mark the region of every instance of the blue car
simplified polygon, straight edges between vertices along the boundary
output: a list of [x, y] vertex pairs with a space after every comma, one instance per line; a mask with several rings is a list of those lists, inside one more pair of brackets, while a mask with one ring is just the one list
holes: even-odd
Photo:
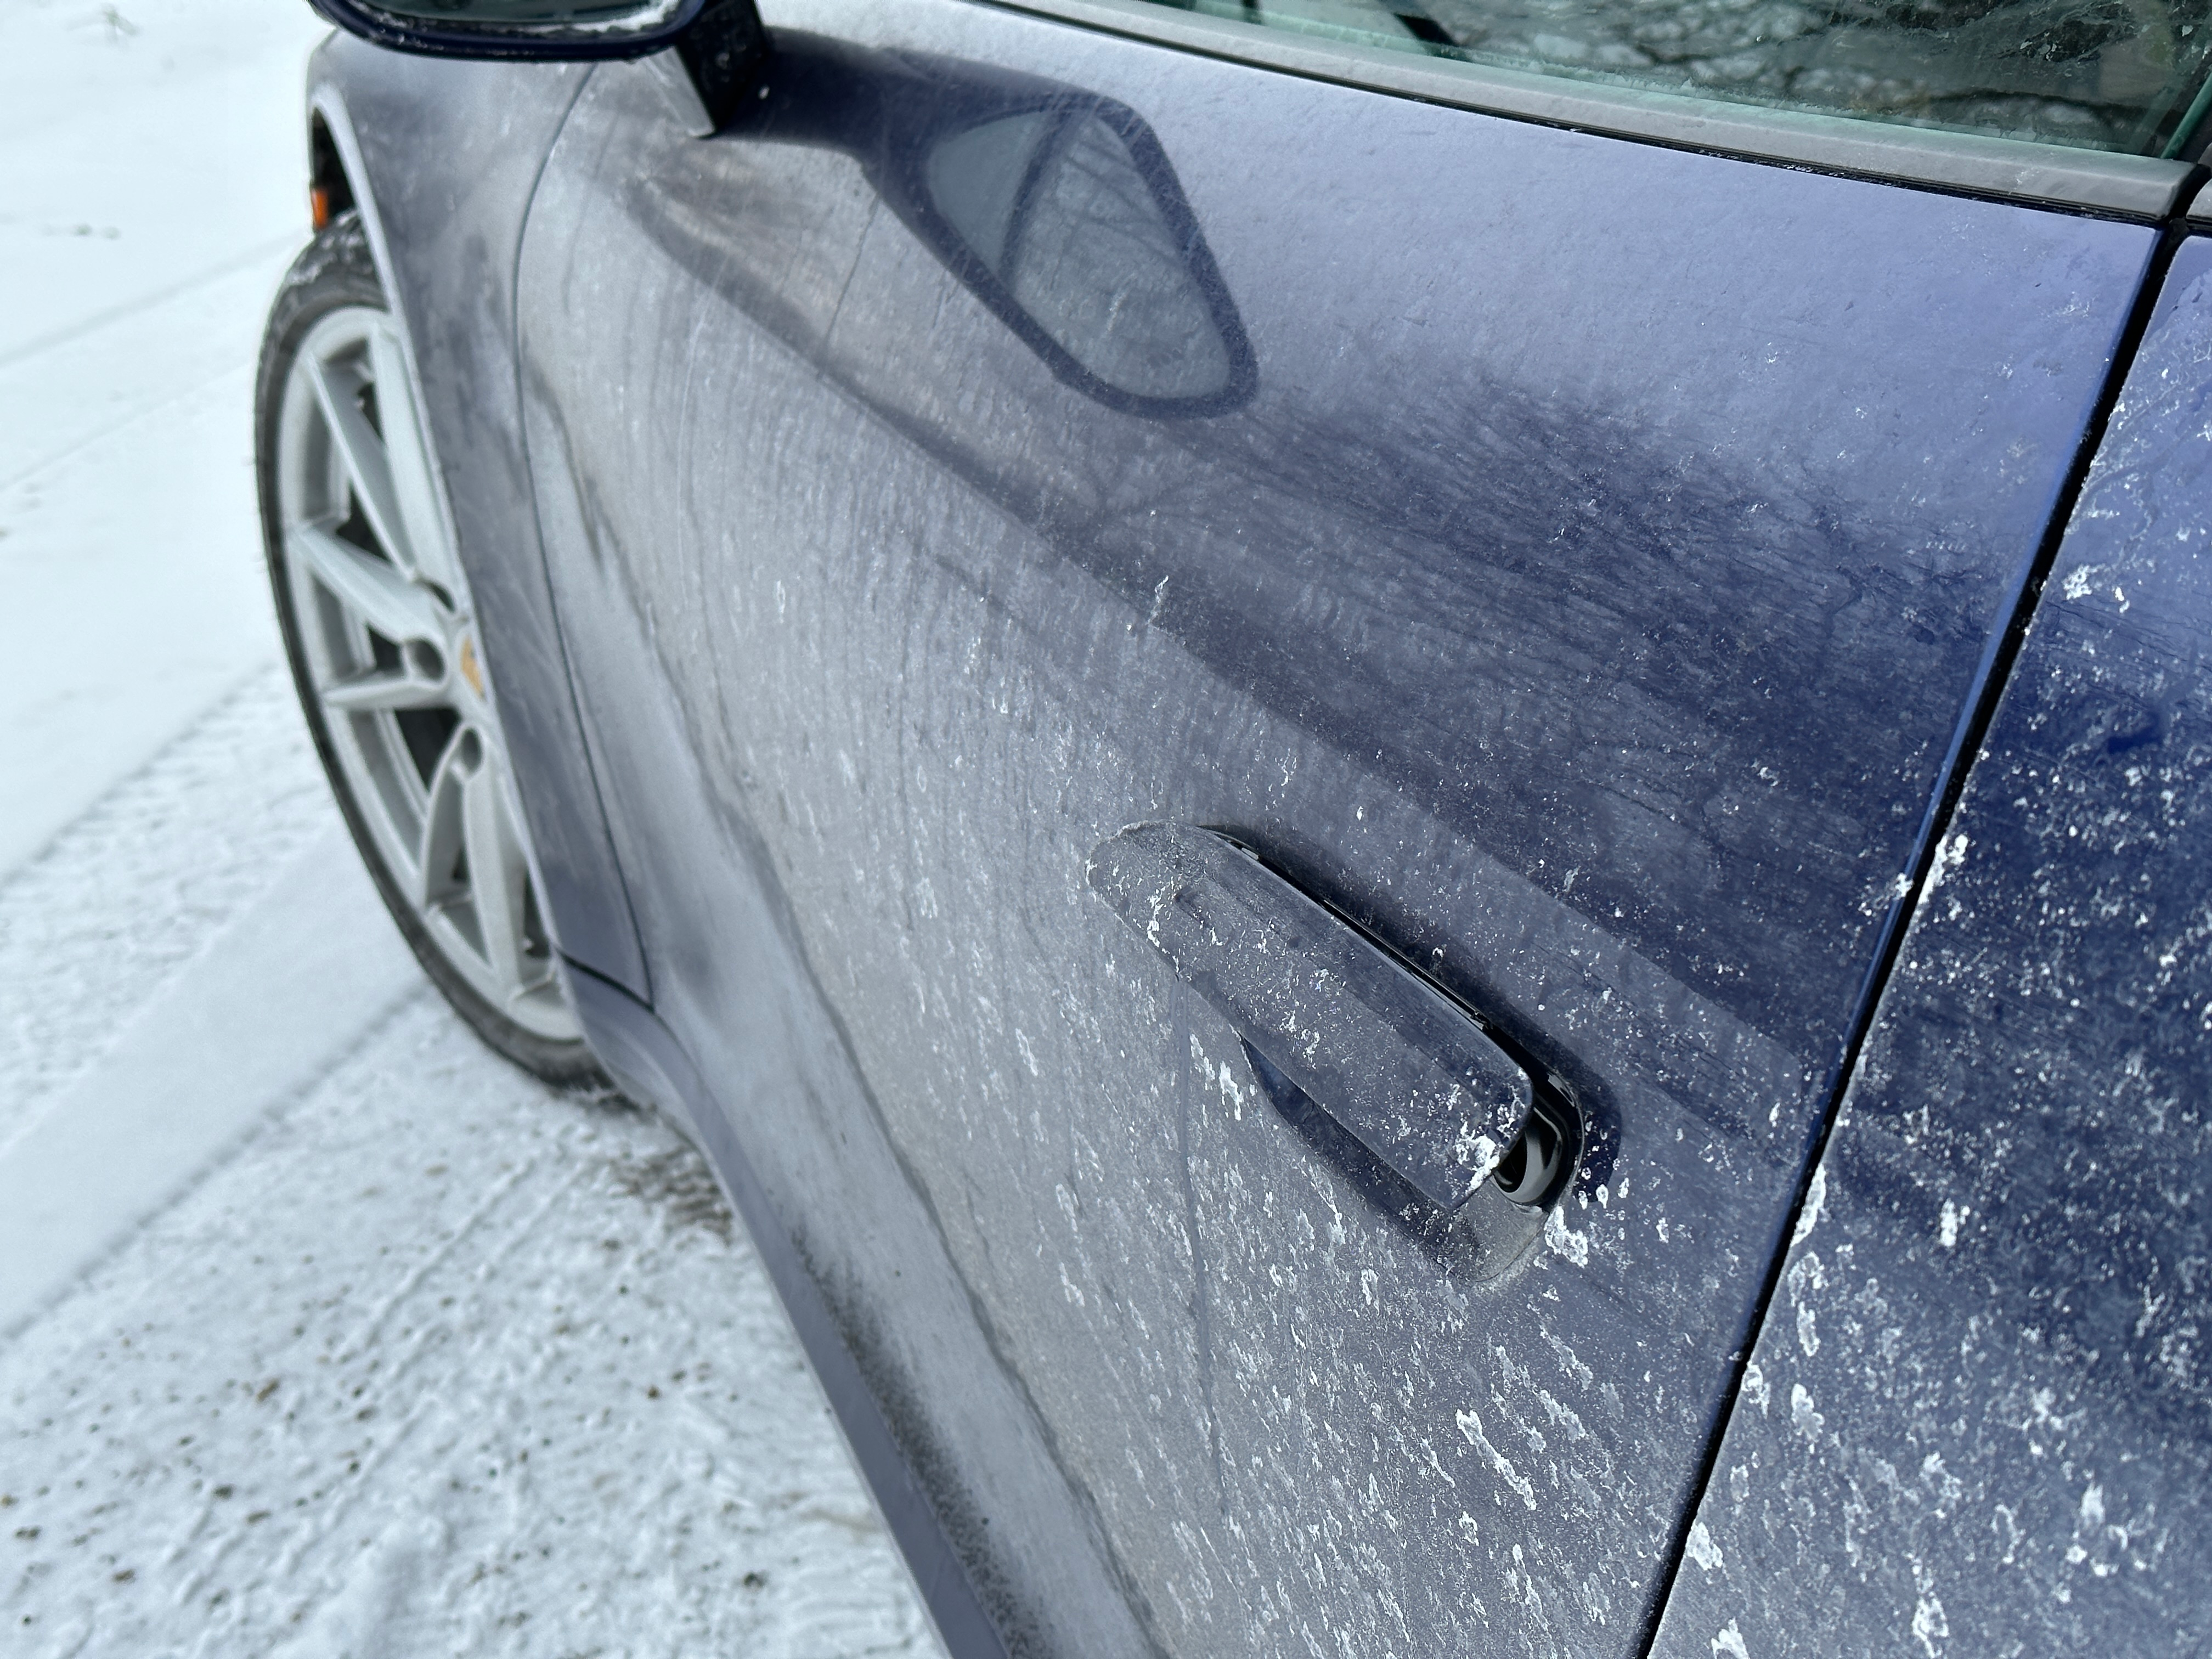
[[275, 302], [257, 394], [269, 568], [305, 711], [361, 851], [426, 971], [493, 1047], [556, 1083], [610, 1077], [698, 1142], [749, 1225], [949, 1650], [957, 1656], [2169, 1655], [2212, 1647], [2212, 224], [2194, 207], [2212, 97], [2212, 9], [2102, 0], [315, 0], [338, 27], [310, 76], [315, 234]]

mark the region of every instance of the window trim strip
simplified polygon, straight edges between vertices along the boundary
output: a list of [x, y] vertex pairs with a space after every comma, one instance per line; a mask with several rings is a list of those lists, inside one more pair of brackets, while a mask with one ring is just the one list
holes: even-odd
[[1004, 9], [1322, 81], [1477, 112], [1752, 161], [2150, 222], [2172, 216], [2205, 171], [2194, 163], [1881, 123], [1852, 118], [1726, 103], [1459, 61], [1433, 59], [1214, 18], [1139, 0], [987, 0]]

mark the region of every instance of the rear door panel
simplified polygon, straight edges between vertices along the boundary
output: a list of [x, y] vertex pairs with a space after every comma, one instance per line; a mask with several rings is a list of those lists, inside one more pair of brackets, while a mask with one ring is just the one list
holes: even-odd
[[2212, 378], [2212, 240], [2192, 238], [2178, 253], [1916, 917], [1821, 1164], [1698, 1516], [1703, 1534], [1681, 1567], [1656, 1651], [1676, 1659], [1738, 1648], [1759, 1656], [1878, 1651], [2202, 1653], [2212, 1646], [2212, 1384], [2200, 1357], [2212, 1313], [2212, 1139], [2203, 1105], [2212, 1096], [2212, 571], [2201, 550], [2212, 486], [2204, 405]]
[[[1568, 133], [1296, 79], [946, 0], [890, 9], [823, 2], [764, 8], [781, 36], [756, 112], [711, 141], [684, 137], [641, 70], [595, 76], [547, 167], [526, 240], [520, 307], [531, 447], [555, 587], [664, 1017], [683, 1040], [899, 1408], [892, 1416], [948, 1492], [1043, 1488], [1015, 1463], [1046, 1448], [1063, 1531], [963, 1524], [972, 1565], [1046, 1647], [1208, 1653], [1629, 1650], [1636, 1642], [1870, 963], [1963, 710], [2071, 460], [2151, 246], [2150, 230]], [[1158, 818], [1229, 829], [1489, 1017], [1563, 1081], [1593, 1134], [1575, 1188], [1518, 1257], [1412, 1224], [1274, 1109], [1229, 1029], [1084, 889], [1085, 856], [1126, 823]], [[1097, 164], [1178, 232], [1183, 271], [1146, 289], [1069, 253], [1042, 286], [992, 291], [915, 205], [912, 109], [960, 131], [1019, 106], [1042, 82], [1111, 128]], [[1213, 336], [1224, 368], [1206, 410], [1163, 409], [1158, 366], [1105, 353], [1097, 318]], [[1136, 1621], [1119, 1638], [1064, 1621], [1045, 1585], [1081, 1540]], [[1019, 1406], [1004, 1443], [924, 1350], [971, 1331]], [[837, 1036], [836, 1065], [787, 1060], [759, 1009], [780, 998]], [[891, 1237], [942, 1255], [940, 1288], [908, 1295]]]

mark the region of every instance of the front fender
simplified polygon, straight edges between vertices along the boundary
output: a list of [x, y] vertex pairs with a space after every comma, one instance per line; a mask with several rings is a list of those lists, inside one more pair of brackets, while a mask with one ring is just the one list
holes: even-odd
[[406, 345], [416, 398], [437, 455], [450, 531], [465, 570], [554, 933], [564, 956], [645, 999], [651, 986], [572, 692], [552, 594], [546, 578], [520, 416], [513, 303], [518, 247], [539, 169], [591, 69], [586, 64], [475, 63], [403, 56], [335, 33], [311, 56], [307, 101], [336, 152]]

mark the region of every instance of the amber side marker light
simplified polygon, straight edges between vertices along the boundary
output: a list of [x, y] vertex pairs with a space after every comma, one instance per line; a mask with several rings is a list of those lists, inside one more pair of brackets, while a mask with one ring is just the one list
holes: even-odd
[[319, 233], [327, 228], [331, 218], [330, 192], [325, 186], [312, 185], [309, 192], [311, 226], [313, 231]]

